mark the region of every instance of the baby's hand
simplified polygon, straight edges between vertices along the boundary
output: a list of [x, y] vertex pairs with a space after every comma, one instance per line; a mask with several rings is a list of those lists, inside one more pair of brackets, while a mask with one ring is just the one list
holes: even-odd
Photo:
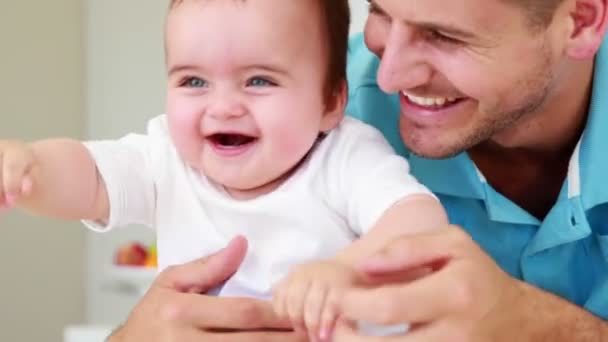
[[31, 192], [33, 183], [30, 176], [30, 172], [35, 164], [35, 158], [34, 154], [29, 146], [23, 143], [15, 141], [0, 141], [0, 209], [5, 209], [12, 208], [18, 198]]
[[290, 318], [295, 329], [307, 329], [311, 341], [328, 340], [331, 334], [339, 314], [337, 304], [344, 289], [351, 287], [362, 282], [362, 277], [352, 268], [336, 261], [322, 261], [307, 263], [296, 267], [286, 279], [279, 284], [275, 291], [273, 301], [274, 308], [278, 315]]

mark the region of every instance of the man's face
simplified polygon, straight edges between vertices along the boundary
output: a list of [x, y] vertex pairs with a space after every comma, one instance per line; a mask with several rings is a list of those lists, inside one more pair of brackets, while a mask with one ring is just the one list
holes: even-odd
[[378, 83], [385, 92], [399, 94], [401, 107], [400, 128], [403, 141], [412, 152], [427, 158], [445, 158], [464, 151], [486, 140], [514, 134], [514, 126], [523, 124], [536, 113], [551, 99], [560, 65], [561, 50], [564, 38], [563, 32], [550, 25], [547, 29], [532, 30], [523, 9], [499, 0], [373, 0], [370, 5], [370, 13], [365, 30], [366, 45], [382, 59], [378, 74]]

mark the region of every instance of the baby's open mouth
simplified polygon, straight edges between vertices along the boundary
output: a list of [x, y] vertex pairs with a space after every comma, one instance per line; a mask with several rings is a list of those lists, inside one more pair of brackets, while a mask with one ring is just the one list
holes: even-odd
[[250, 144], [256, 141], [257, 139], [256, 137], [235, 133], [217, 133], [209, 136], [208, 138], [212, 143], [218, 146], [230, 148], [231, 147], [238, 147]]

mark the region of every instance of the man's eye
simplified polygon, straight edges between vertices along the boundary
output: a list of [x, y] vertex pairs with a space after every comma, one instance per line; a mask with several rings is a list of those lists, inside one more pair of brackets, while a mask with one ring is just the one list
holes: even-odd
[[427, 30], [425, 31], [426, 39], [429, 41], [434, 42], [443, 43], [456, 44], [461, 42], [453, 38], [447, 36], [435, 30]]
[[198, 88], [205, 87], [207, 86], [207, 82], [204, 80], [200, 78], [196, 77], [190, 77], [186, 79], [185, 79], [183, 83], [183, 87], [184, 86], [192, 88]]
[[368, 11], [370, 16], [377, 16], [377, 17], [382, 19], [387, 22], [391, 22], [392, 18], [379, 6], [374, 2], [376, 1], [368, 0]]
[[369, 13], [372, 14], [379, 14], [383, 15], [384, 13], [378, 5], [373, 2], [369, 0], [367, 0]]
[[247, 83], [247, 86], [256, 87], [265, 87], [276, 86], [276, 83], [266, 78], [260, 77], [254, 77], [250, 79], [249, 79]]

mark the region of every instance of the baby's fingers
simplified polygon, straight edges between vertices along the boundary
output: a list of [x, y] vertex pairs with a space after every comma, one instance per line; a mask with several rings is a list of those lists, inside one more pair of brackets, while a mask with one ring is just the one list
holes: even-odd
[[311, 283], [308, 279], [299, 279], [299, 281], [293, 282], [286, 297], [287, 303], [287, 311], [293, 325], [296, 330], [305, 330], [304, 315], [304, 306], [307, 298]]
[[2, 168], [1, 175], [4, 200], [8, 206], [13, 206], [17, 198], [22, 195], [29, 193], [32, 187], [32, 181], [29, 175], [32, 165], [31, 159], [25, 153], [17, 152], [5, 151], [2, 157]]
[[1, 214], [7, 211], [9, 208], [8, 204], [3, 195], [1, 195], [0, 198], [0, 214]]
[[315, 342], [320, 340], [320, 327], [321, 315], [327, 292], [326, 287], [318, 282], [314, 282], [311, 286], [306, 300], [304, 312], [304, 319], [311, 341]]
[[0, 211], [4, 211], [8, 208], [8, 204], [5, 197], [4, 185], [3, 176], [3, 154], [1, 150], [0, 152]]
[[320, 332], [319, 336], [322, 341], [329, 341], [333, 333], [333, 330], [335, 326], [339, 312], [338, 311], [339, 295], [339, 291], [334, 290], [328, 292], [325, 301], [321, 315], [320, 326]]
[[289, 284], [288, 280], [284, 280], [274, 287], [273, 292], [272, 304], [275, 312], [279, 317], [284, 318], [288, 317], [287, 313], [286, 302], [286, 293], [288, 292]]

